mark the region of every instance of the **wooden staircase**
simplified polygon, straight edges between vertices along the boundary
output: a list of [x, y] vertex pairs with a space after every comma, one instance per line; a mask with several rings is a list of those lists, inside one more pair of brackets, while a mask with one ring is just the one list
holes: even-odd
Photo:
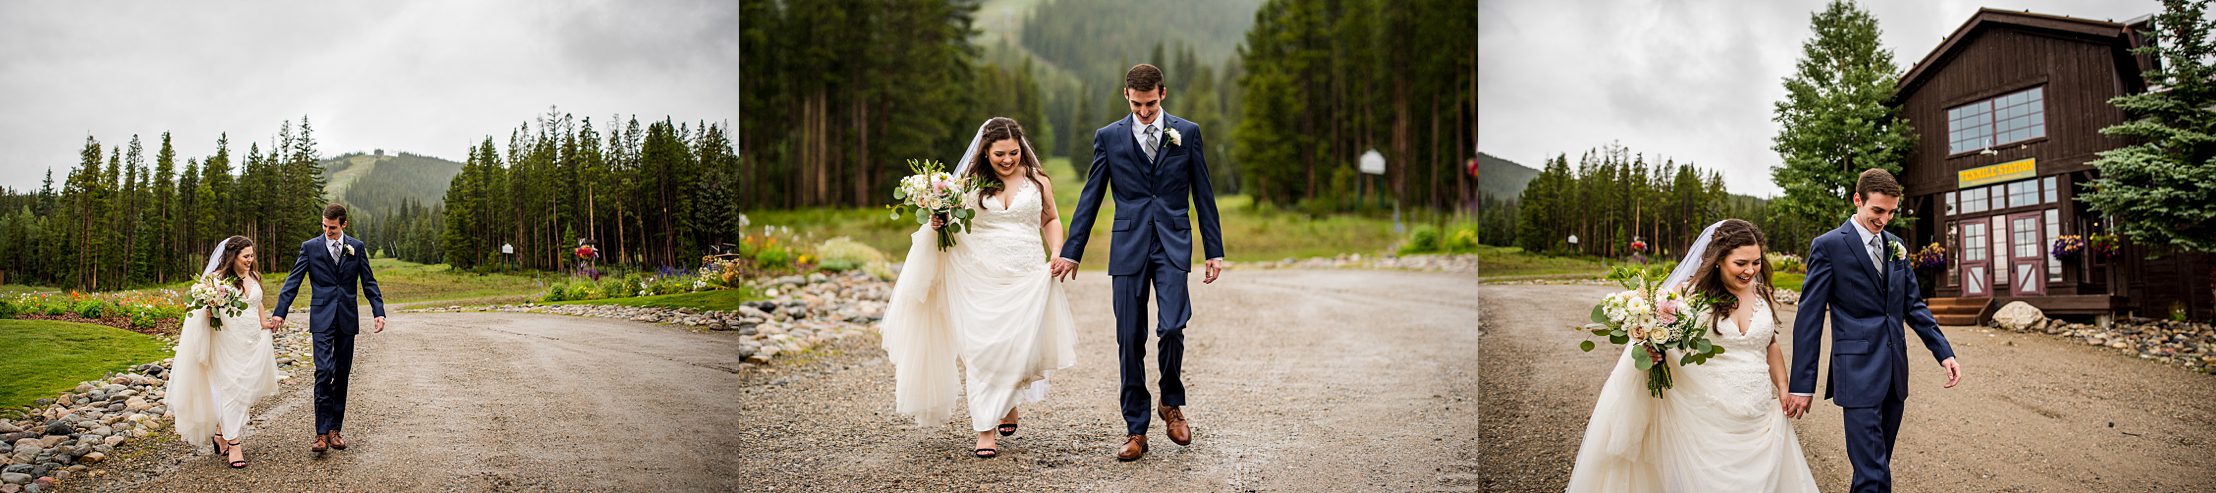
[[1992, 298], [1932, 298], [1925, 301], [1938, 324], [1945, 326], [1977, 326], [1983, 315], [1992, 302]]

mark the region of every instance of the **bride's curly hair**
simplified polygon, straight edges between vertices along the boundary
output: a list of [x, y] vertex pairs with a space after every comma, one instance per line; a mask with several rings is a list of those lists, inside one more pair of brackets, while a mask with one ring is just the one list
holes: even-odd
[[[1700, 260], [1701, 264], [1690, 281], [1692, 293], [1718, 300], [1711, 308], [1715, 321], [1728, 316], [1737, 308], [1738, 297], [1730, 292], [1724, 282], [1721, 267], [1733, 250], [1750, 245], [1765, 250], [1766, 239], [1760, 229], [1751, 223], [1740, 219], [1728, 219], [1718, 225]], [[1754, 287], [1757, 295], [1770, 305], [1775, 306], [1774, 293], [1771, 282], [1773, 270], [1765, 254], [1757, 258], [1759, 269]], [[1774, 323], [1780, 321], [1774, 307], [1770, 312]], [[1717, 324], [1711, 324], [1712, 330], [1722, 334]]]
[[969, 172], [980, 187], [979, 195], [980, 199], [993, 197], [998, 192], [1007, 188], [993, 168], [988, 158], [992, 144], [1005, 140], [1014, 140], [1019, 145], [1019, 162], [1024, 168], [1024, 175], [1037, 187], [1042, 187], [1038, 178], [1046, 175], [1036, 156], [1032, 153], [1022, 128], [1015, 120], [1005, 117], [995, 117], [987, 121], [981, 130], [982, 136], [978, 141], [977, 155], [970, 156], [971, 165]]
[[231, 277], [235, 279], [234, 286], [243, 289], [246, 279], [252, 279], [259, 283], [260, 276], [253, 268], [243, 272], [237, 272], [237, 259], [245, 248], [252, 247], [255, 243], [247, 237], [234, 235], [225, 240], [222, 247], [225, 252], [216, 269], [218, 277]]

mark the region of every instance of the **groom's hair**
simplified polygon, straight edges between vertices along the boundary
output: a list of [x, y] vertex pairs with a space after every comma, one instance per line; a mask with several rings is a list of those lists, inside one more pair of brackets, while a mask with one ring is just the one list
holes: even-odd
[[347, 209], [344, 205], [336, 203], [330, 203], [324, 209], [322, 215], [324, 219], [338, 220], [342, 224], [348, 223], [348, 213]]
[[1873, 193], [1883, 194], [1897, 198], [1902, 196], [1902, 188], [1897, 182], [1892, 174], [1881, 168], [1871, 168], [1861, 173], [1857, 179], [1856, 192], [1864, 200], [1868, 200]]
[[1150, 64], [1139, 64], [1128, 70], [1126, 76], [1126, 87], [1138, 92], [1153, 92], [1162, 86], [1163, 75], [1160, 69]]

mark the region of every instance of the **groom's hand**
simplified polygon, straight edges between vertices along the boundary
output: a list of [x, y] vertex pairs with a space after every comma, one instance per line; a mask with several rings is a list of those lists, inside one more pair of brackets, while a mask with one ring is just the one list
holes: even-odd
[[1223, 267], [1223, 261], [1220, 259], [1207, 259], [1204, 264], [1205, 267], [1203, 284], [1209, 284], [1218, 279]]
[[1783, 403], [1784, 411], [1788, 417], [1797, 419], [1804, 415], [1809, 408], [1811, 403], [1812, 396], [1791, 395], [1789, 394], [1783, 398]]
[[1050, 272], [1052, 277], [1057, 280], [1074, 280], [1078, 265], [1077, 263], [1066, 258], [1056, 257], [1050, 264]]
[[381, 333], [384, 329], [386, 325], [386, 317], [374, 317], [374, 328], [373, 333]]
[[1948, 380], [1943, 388], [1952, 388], [1956, 386], [1960, 380], [1961, 374], [1960, 366], [1956, 359], [1951, 357], [1941, 362], [1941, 364], [1946, 371]]

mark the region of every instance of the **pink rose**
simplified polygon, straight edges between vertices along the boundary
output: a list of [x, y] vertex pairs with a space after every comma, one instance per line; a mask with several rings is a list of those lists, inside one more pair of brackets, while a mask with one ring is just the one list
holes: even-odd
[[1677, 319], [1677, 314], [1682, 308], [1682, 302], [1674, 301], [1675, 300], [1662, 302], [1657, 308], [1657, 318], [1661, 325], [1669, 325], [1674, 323]]

